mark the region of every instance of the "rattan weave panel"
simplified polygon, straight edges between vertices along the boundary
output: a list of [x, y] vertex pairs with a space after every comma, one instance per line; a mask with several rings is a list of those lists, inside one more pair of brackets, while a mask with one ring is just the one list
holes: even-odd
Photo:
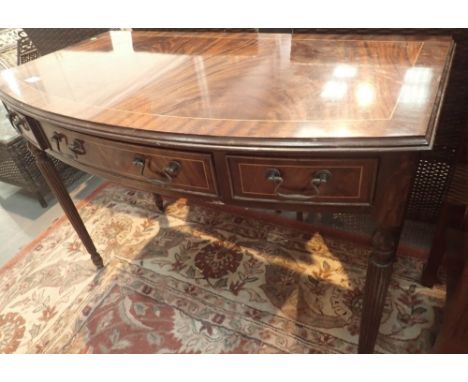
[[[27, 148], [25, 139], [18, 134], [16, 137], [4, 140], [0, 140], [0, 180], [20, 187], [25, 191], [35, 195], [43, 207], [47, 206], [44, 196], [50, 194], [50, 190], [39, 170], [32, 155]], [[36, 43], [48, 49], [47, 53], [81, 40], [104, 30], [77, 30], [69, 29], [66, 37], [58, 35], [56, 31], [52, 30], [48, 30], [45, 34], [41, 34], [44, 29], [37, 29], [35, 34], [36, 38]], [[41, 55], [35, 45], [24, 31], [18, 34], [17, 49], [18, 65], [35, 59]], [[52, 160], [65, 185], [70, 185], [84, 175], [81, 171], [69, 166], [54, 158]], [[41, 37], [46, 37], [47, 33], [51, 33], [55, 35], [55, 40], [51, 39], [41, 40]], [[2, 113], [5, 113], [2, 108]]]
[[38, 51], [39, 55], [43, 55], [51, 53], [92, 37], [109, 30], [105, 28], [23, 28], [23, 29]]
[[39, 57], [39, 52], [35, 46], [29, 38], [23, 30], [19, 35], [19, 38], [17, 42], [17, 66], [22, 64], [33, 60]]

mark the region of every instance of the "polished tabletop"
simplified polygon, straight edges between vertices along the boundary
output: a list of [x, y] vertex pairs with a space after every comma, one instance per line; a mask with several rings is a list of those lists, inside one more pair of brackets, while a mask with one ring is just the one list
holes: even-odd
[[148, 32], [112, 31], [0, 73], [0, 98], [52, 119], [56, 117], [86, 122], [90, 128], [110, 126], [136, 132], [146, 131], [196, 137], [219, 138], [240, 142], [244, 139], [294, 140], [303, 142], [336, 139], [348, 140], [397, 138], [413, 144], [429, 145], [453, 47], [452, 39], [444, 37], [426, 37], [282, 34], [198, 32]]

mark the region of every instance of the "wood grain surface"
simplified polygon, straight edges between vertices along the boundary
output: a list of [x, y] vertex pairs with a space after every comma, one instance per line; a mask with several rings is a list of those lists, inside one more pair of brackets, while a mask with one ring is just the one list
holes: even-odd
[[45, 117], [56, 122], [74, 124], [84, 121], [90, 132], [111, 128], [124, 135], [165, 134], [175, 140], [186, 140], [190, 137], [226, 145], [272, 145], [276, 139], [280, 144], [303, 147], [338, 144], [342, 147], [370, 145], [384, 147], [430, 146], [439, 109], [437, 99], [442, 95], [453, 46], [451, 39], [444, 37], [424, 37], [238, 33], [154, 32], [111, 31], [92, 39], [0, 73], [0, 97], [34, 117]]

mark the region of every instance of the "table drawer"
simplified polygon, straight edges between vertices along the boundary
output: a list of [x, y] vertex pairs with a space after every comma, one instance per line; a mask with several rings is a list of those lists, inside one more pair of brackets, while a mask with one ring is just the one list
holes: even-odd
[[356, 159], [330, 159], [326, 158], [308, 159], [289, 159], [234, 156], [227, 156], [229, 170], [232, 198], [242, 200], [254, 200], [277, 201], [283, 203], [306, 204], [342, 204], [367, 205], [371, 204], [377, 169], [378, 160], [374, 158]]
[[206, 153], [177, 151], [125, 143], [78, 133], [45, 123], [41, 123], [52, 152], [66, 158], [70, 164], [70, 160], [113, 174], [131, 178], [152, 184], [157, 187], [197, 194], [215, 196], [217, 192], [211, 154]]

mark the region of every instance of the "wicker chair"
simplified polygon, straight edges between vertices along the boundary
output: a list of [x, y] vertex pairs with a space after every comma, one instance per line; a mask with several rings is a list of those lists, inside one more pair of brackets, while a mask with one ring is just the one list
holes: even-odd
[[[47, 207], [46, 196], [50, 194], [50, 190], [42, 176], [32, 156], [26, 146], [26, 141], [20, 134], [15, 131], [6, 119], [0, 121], [0, 181], [15, 185], [37, 198], [42, 207]], [[27, 29], [28, 35], [25, 30], [19, 33], [19, 38], [17, 42], [17, 65], [33, 60], [40, 56], [54, 51], [93, 36], [107, 29]], [[53, 162], [65, 184], [70, 185], [84, 175], [81, 171], [67, 165], [52, 157]]]
[[109, 29], [101, 28], [23, 28], [23, 30], [37, 51], [38, 56], [45, 55], [67, 47], [104, 32], [109, 31]]
[[[15, 185], [20, 187], [29, 194], [37, 198], [42, 207], [47, 207], [46, 196], [50, 194], [50, 190], [37, 167], [33, 157], [27, 148], [25, 139], [12, 128], [7, 120], [7, 123], [2, 123], [0, 127], [0, 181]], [[67, 185], [72, 183], [81, 177], [83, 173], [54, 159], [56, 167]]]
[[[37, 198], [42, 207], [47, 207], [45, 196], [49, 190], [26, 146], [26, 142], [22, 136], [14, 129], [8, 119], [8, 113], [0, 102], [0, 181], [18, 186], [28, 193]], [[2, 52], [2, 59], [5, 53], [9, 53], [6, 59], [2, 61], [2, 66], [0, 69], [6, 69], [16, 64], [12, 59], [13, 53], [17, 60], [19, 57], [17, 47], [13, 45], [7, 52]], [[15, 37], [20, 40], [21, 30]]]

